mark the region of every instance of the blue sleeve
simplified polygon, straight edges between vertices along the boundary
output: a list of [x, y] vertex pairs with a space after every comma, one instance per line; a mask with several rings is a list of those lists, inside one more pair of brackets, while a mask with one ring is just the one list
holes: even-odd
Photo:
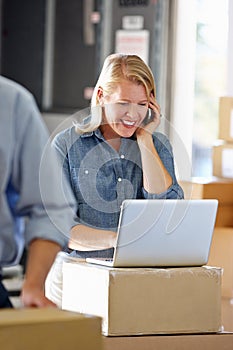
[[27, 245], [32, 240], [36, 238], [54, 241], [62, 247], [66, 246], [69, 239], [69, 233], [72, 226], [75, 207], [75, 201], [71, 190], [68, 184], [61, 186], [61, 178], [56, 155], [51, 146], [46, 127], [43, 122], [33, 98], [26, 100], [18, 100], [17, 110], [16, 151], [14, 156], [15, 162], [12, 167], [17, 170], [13, 171], [13, 185], [20, 190], [19, 200], [17, 204], [17, 214], [27, 216], [25, 231], [25, 240]]
[[168, 190], [159, 194], [155, 194], [149, 193], [143, 188], [143, 190], [144, 198], [149, 199], [182, 199], [184, 198], [184, 194], [182, 189], [178, 183], [176, 178], [174, 164], [174, 160], [173, 156], [172, 147], [169, 141], [166, 136], [160, 133], [155, 133], [153, 136], [154, 144], [159, 156], [165, 167], [171, 176], [172, 178], [172, 184], [168, 189]]
[[[52, 142], [52, 147], [55, 151], [57, 155], [59, 164], [60, 171], [62, 171], [62, 175], [63, 181], [69, 183], [70, 186], [73, 194], [75, 198], [75, 196], [74, 192], [72, 188], [72, 180], [71, 178], [68, 154], [72, 144], [72, 132], [71, 128], [70, 128], [61, 132], [55, 136]], [[76, 199], [76, 212], [73, 219], [73, 226], [78, 224], [79, 220], [77, 216], [78, 207], [78, 203]]]
[[68, 155], [70, 146], [69, 146], [68, 142], [71, 136], [70, 133], [70, 129], [66, 129], [55, 136], [52, 142], [52, 147], [55, 151], [58, 158], [60, 168], [62, 168], [64, 177], [65, 177], [66, 181], [71, 184], [70, 168], [69, 166]]

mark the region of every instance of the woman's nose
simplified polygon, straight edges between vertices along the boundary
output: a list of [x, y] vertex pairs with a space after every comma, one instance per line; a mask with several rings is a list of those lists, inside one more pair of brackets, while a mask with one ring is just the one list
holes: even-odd
[[128, 113], [127, 111], [128, 116], [133, 117], [137, 114], [137, 111], [136, 104], [131, 103], [130, 105], [129, 103]]

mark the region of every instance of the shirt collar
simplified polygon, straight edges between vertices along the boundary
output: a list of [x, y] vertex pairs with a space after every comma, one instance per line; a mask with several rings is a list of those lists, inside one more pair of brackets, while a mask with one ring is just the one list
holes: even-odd
[[94, 135], [98, 138], [102, 140], [104, 140], [104, 138], [99, 128], [97, 130], [89, 132], [87, 132], [81, 135], [82, 138], [85, 138], [90, 137]]
[[[99, 139], [105, 141], [106, 141], [101, 131], [100, 132], [100, 128], [96, 129], [95, 131], [87, 132], [81, 135], [82, 138], [85, 138], [90, 137], [94, 135]], [[134, 135], [133, 135], [129, 138], [125, 138], [127, 139], [136, 140], [136, 136]], [[124, 139], [122, 136], [122, 140]]]

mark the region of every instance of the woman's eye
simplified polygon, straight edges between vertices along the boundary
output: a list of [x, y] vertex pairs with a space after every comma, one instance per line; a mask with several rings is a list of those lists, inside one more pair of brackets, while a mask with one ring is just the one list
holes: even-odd
[[125, 107], [129, 105], [129, 103], [125, 102], [118, 102], [117, 104], [121, 106], [125, 106]]

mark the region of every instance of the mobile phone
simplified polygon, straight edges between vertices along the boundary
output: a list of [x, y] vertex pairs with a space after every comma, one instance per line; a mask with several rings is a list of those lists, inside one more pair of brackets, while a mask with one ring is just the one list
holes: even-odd
[[144, 119], [142, 124], [145, 125], [146, 125], [153, 121], [154, 117], [155, 117], [155, 113], [152, 109], [148, 108], [146, 116]]

